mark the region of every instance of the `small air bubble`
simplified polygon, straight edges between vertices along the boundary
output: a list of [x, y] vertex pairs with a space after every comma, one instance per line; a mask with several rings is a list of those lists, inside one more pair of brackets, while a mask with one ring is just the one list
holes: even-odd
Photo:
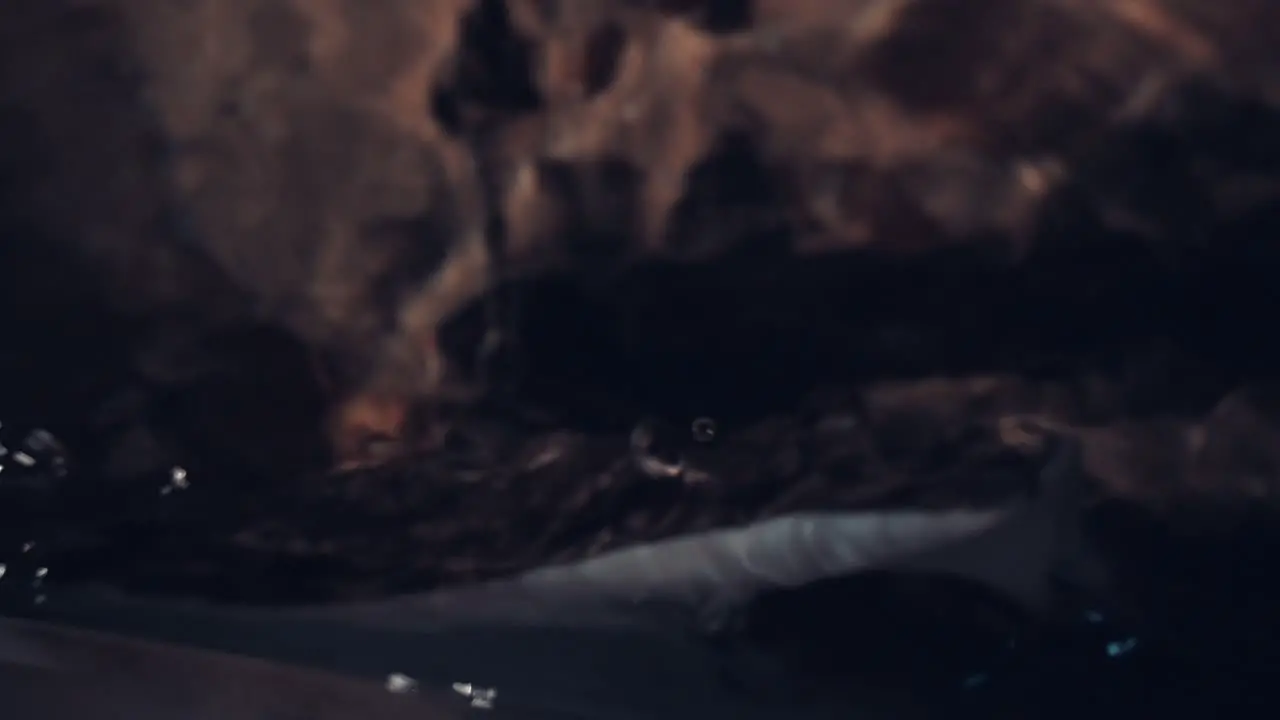
[[169, 482], [160, 488], [159, 492], [162, 496], [171, 494], [174, 490], [185, 490], [190, 486], [190, 482], [187, 470], [179, 466], [175, 466], [170, 469], [169, 476]]
[[692, 431], [694, 439], [702, 443], [708, 443], [714, 441], [717, 431], [717, 426], [713, 419], [706, 417], [699, 417], [692, 422]]
[[36, 463], [36, 459], [21, 450], [13, 453], [14, 460], [25, 467], [33, 467]]
[[1109, 657], [1116, 658], [1128, 653], [1136, 647], [1138, 642], [1136, 638], [1131, 637], [1125, 640], [1107, 643], [1106, 652]]
[[48, 567], [40, 567], [35, 570], [35, 578], [45, 578], [48, 574]]
[[44, 594], [38, 594], [33, 599], [34, 604], [39, 605], [44, 603], [47, 599]]
[[35, 548], [36, 544], [34, 541], [29, 541], [24, 543], [21, 547], [22, 552], [25, 553], [29, 552]]
[[0, 563], [0, 578], [4, 577], [7, 571], [7, 567], [4, 563]]
[[416, 692], [418, 685], [416, 680], [406, 675], [399, 673], [392, 673], [387, 676], [385, 685], [387, 690], [394, 693], [401, 694]]
[[55, 437], [49, 431], [42, 429], [35, 429], [28, 436], [25, 443], [26, 447], [33, 452], [54, 451], [59, 451], [62, 447]]
[[455, 692], [469, 699], [471, 707], [479, 709], [492, 709], [497, 693], [496, 689], [492, 688], [484, 688], [476, 686], [470, 683], [455, 682], [451, 685]]

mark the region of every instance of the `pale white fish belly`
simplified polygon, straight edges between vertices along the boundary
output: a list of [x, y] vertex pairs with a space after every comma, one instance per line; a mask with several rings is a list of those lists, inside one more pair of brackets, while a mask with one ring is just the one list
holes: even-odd
[[511, 579], [370, 602], [275, 609], [233, 607], [132, 597], [112, 592], [57, 593], [49, 598], [49, 606], [151, 609], [158, 613], [195, 612], [242, 620], [335, 622], [386, 630], [427, 632], [474, 626], [583, 627], [592, 626], [634, 626], [646, 622], [645, 608], [685, 611], [732, 607], [762, 592], [871, 569], [914, 565], [918, 557], [962, 545], [1033, 512], [1034, 504], [993, 510], [928, 512], [910, 511], [800, 514], [617, 550], [585, 561], [537, 569]]
[[635, 621], [630, 609], [642, 602], [658, 606], [733, 605], [768, 589], [793, 586], [868, 569], [889, 567], [930, 549], [961, 542], [990, 530], [1016, 511], [1005, 510], [928, 512], [917, 511], [803, 514], [622, 549], [586, 561], [534, 570], [514, 579], [376, 602], [287, 611], [291, 617], [333, 620], [400, 630], [432, 630], [469, 623], [576, 625]]
[[572, 592], [574, 588], [636, 600], [657, 599], [664, 595], [723, 594], [745, 597], [764, 589], [799, 585], [818, 579], [886, 565], [917, 552], [984, 532], [998, 522], [1004, 513], [994, 512], [824, 514], [787, 516], [736, 529], [728, 529], [626, 549], [572, 565], [542, 569], [526, 575], [519, 581], [529, 586], [542, 588], [547, 592]]

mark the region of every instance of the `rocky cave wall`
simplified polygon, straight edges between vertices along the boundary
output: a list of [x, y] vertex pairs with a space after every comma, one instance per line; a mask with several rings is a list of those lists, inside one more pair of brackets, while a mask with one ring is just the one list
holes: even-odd
[[5, 400], [13, 412], [53, 415], [74, 435], [129, 417], [141, 401], [119, 387], [163, 388], [183, 409], [165, 428], [262, 476], [304, 473], [334, 462], [367, 462], [437, 447], [452, 415], [490, 401], [521, 405], [541, 424], [591, 435], [649, 416], [716, 415], [729, 433], [816, 404], [845, 403], [888, 468], [978, 432], [976, 443], [1018, 444], [1027, 427], [1067, 431], [1085, 439], [1090, 472], [1116, 495], [1157, 500], [1210, 489], [1234, 496], [1270, 496], [1280, 473], [1271, 376], [1280, 355], [1272, 334], [1280, 180], [1280, 6], [1268, 0], [988, 0], [185, 0], [8, 0], [0, 10], [0, 271], [6, 303]]

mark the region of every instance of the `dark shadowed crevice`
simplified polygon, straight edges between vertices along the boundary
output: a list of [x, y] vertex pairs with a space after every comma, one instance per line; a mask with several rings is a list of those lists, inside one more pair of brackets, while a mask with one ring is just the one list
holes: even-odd
[[703, 17], [703, 27], [713, 33], [729, 33], [749, 29], [753, 21], [754, 7], [754, 0], [710, 0], [706, 5]]
[[974, 13], [971, 6], [963, 0], [936, 0], [929, 2], [909, 4], [897, 22], [897, 30], [872, 48], [860, 62], [869, 78], [905, 107], [925, 111], [942, 109], [978, 99], [995, 80], [1005, 81], [1005, 77], [991, 78], [990, 74], [1020, 72], [1022, 68], [1000, 66], [991, 60], [1000, 57], [1009, 22], [1021, 19], [1015, 0], [992, 0], [988, 12]]
[[543, 102], [537, 90], [533, 76], [534, 66], [530, 43], [518, 35], [512, 26], [505, 0], [479, 0], [475, 8], [463, 18], [460, 44], [450, 79], [438, 85], [431, 96], [431, 112], [446, 130], [456, 135], [504, 117], [535, 111], [542, 107]]
[[[823, 385], [861, 385], [892, 379], [1008, 373], [1027, 378], [1070, 380], [1094, 374], [1123, 381], [1127, 366], [1148, 352], [1167, 352], [1170, 377], [1133, 377], [1124, 388], [1143, 412], [1203, 413], [1232, 382], [1280, 360], [1280, 346], [1257, 336], [1229, 306], [1213, 299], [1234, 284], [1231, 295], [1259, 294], [1258, 277], [1219, 259], [1210, 274], [1169, 272], [1160, 259], [1134, 246], [1127, 260], [1116, 247], [1104, 252], [1087, 248], [1038, 257], [1016, 270], [991, 264], [985, 256], [956, 254], [908, 263], [869, 255], [806, 260], [757, 258], [716, 266], [661, 265], [637, 268], [611, 284], [607, 293], [592, 293], [570, 278], [549, 278], [519, 286], [527, 382], [522, 397], [588, 429], [618, 429], [647, 414], [684, 419], [708, 414], [731, 424], [792, 411], [806, 394]], [[1257, 311], [1280, 312], [1280, 305], [1257, 298], [1249, 304]]]
[[608, 23], [592, 32], [587, 42], [585, 55], [584, 89], [588, 98], [605, 91], [614, 81], [627, 40], [624, 30], [615, 23]]
[[632, 0], [634, 4], [651, 6], [666, 14], [681, 17], [704, 30], [714, 34], [725, 34], [747, 30], [751, 27], [754, 17], [754, 0]]
[[[510, 118], [538, 111], [544, 106], [535, 78], [536, 65], [531, 42], [518, 34], [513, 27], [506, 0], [480, 0], [461, 22], [460, 42], [450, 78], [436, 85], [430, 97], [430, 112], [447, 132], [467, 142], [474, 157], [483, 205], [483, 234], [492, 275], [500, 278], [504, 271], [507, 240], [507, 219], [502, 212], [502, 173], [489, 156], [489, 143], [492, 133]], [[484, 304], [484, 328], [479, 337], [494, 338], [507, 345], [505, 338], [490, 332], [507, 323], [506, 317], [514, 311], [491, 296]], [[481, 364], [490, 365], [488, 356]], [[480, 374], [491, 374], [485, 369]]]
[[326, 400], [308, 349], [287, 334], [275, 328], [246, 326], [206, 337], [195, 350], [203, 365], [202, 371], [179, 383], [156, 389], [146, 418], [152, 429], [201, 466], [190, 471], [222, 477], [264, 497], [286, 479], [318, 471], [327, 464], [327, 450], [320, 436]]
[[768, 167], [753, 140], [745, 133], [729, 132], [722, 136], [703, 160], [694, 166], [685, 183], [685, 192], [673, 210], [668, 224], [666, 245], [675, 256], [683, 258], [703, 257], [723, 252], [754, 252], [766, 247], [775, 251], [779, 249], [779, 236], [788, 230], [788, 197], [777, 169]]
[[[1275, 173], [1240, 152], [1215, 121], [1172, 142], [1165, 129], [1134, 127], [1112, 138], [1128, 149], [1097, 146], [1112, 162], [1081, 164], [1081, 175], [1044, 203], [1027, 252], [1016, 261], [969, 241], [920, 253], [865, 250], [801, 258], [788, 253], [787, 189], [741, 136], [727, 136], [692, 175], [671, 224], [668, 242], [676, 260], [647, 262], [607, 274], [608, 280], [549, 276], [517, 283], [507, 291], [521, 298], [520, 343], [528, 357], [521, 402], [530, 402], [585, 428], [618, 427], [647, 413], [683, 419], [703, 414], [744, 422], [789, 410], [816, 387], [869, 385], [891, 379], [1002, 374], [1033, 380], [1077, 381], [1087, 377], [1108, 378], [1130, 413], [1186, 417], [1205, 412], [1232, 387], [1280, 376], [1280, 340], [1256, 328], [1257, 319], [1280, 311], [1280, 297], [1268, 290], [1280, 269], [1280, 251], [1271, 240], [1280, 230], [1280, 213], [1264, 204], [1226, 221], [1207, 201], [1211, 189], [1191, 167], [1246, 168], [1249, 173]], [[1159, 240], [1113, 221], [1116, 205], [1158, 229]], [[1237, 140], [1264, 148], [1271, 133], [1256, 129]], [[715, 254], [716, 263], [686, 263], [686, 259]]]

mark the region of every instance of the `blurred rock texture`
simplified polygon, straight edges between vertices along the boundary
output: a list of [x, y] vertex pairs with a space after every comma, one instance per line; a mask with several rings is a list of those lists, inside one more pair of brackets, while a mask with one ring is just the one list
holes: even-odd
[[[1280, 479], [1280, 429], [1276, 393], [1280, 189], [1280, 3], [1261, 0], [10, 0], [0, 5], [0, 278], [10, 312], [5, 370], [25, 378], [9, 407], [84, 403], [96, 375], [114, 367], [149, 389], [201, 388], [203, 399], [164, 423], [262, 473], [377, 463], [457, 445], [452, 428], [489, 406], [519, 407], [526, 434], [514, 450], [478, 430], [470, 451], [513, 462], [628, 429], [639, 417], [716, 417], [727, 448], [763, 437], [784, 456], [800, 431], [838, 433], [868, 491], [996, 447], [1022, 452], [1048, 429], [1084, 438], [1090, 472], [1114, 495], [1165, 504], [1208, 490], [1234, 499], [1273, 495]], [[252, 349], [265, 336], [280, 353]]]

